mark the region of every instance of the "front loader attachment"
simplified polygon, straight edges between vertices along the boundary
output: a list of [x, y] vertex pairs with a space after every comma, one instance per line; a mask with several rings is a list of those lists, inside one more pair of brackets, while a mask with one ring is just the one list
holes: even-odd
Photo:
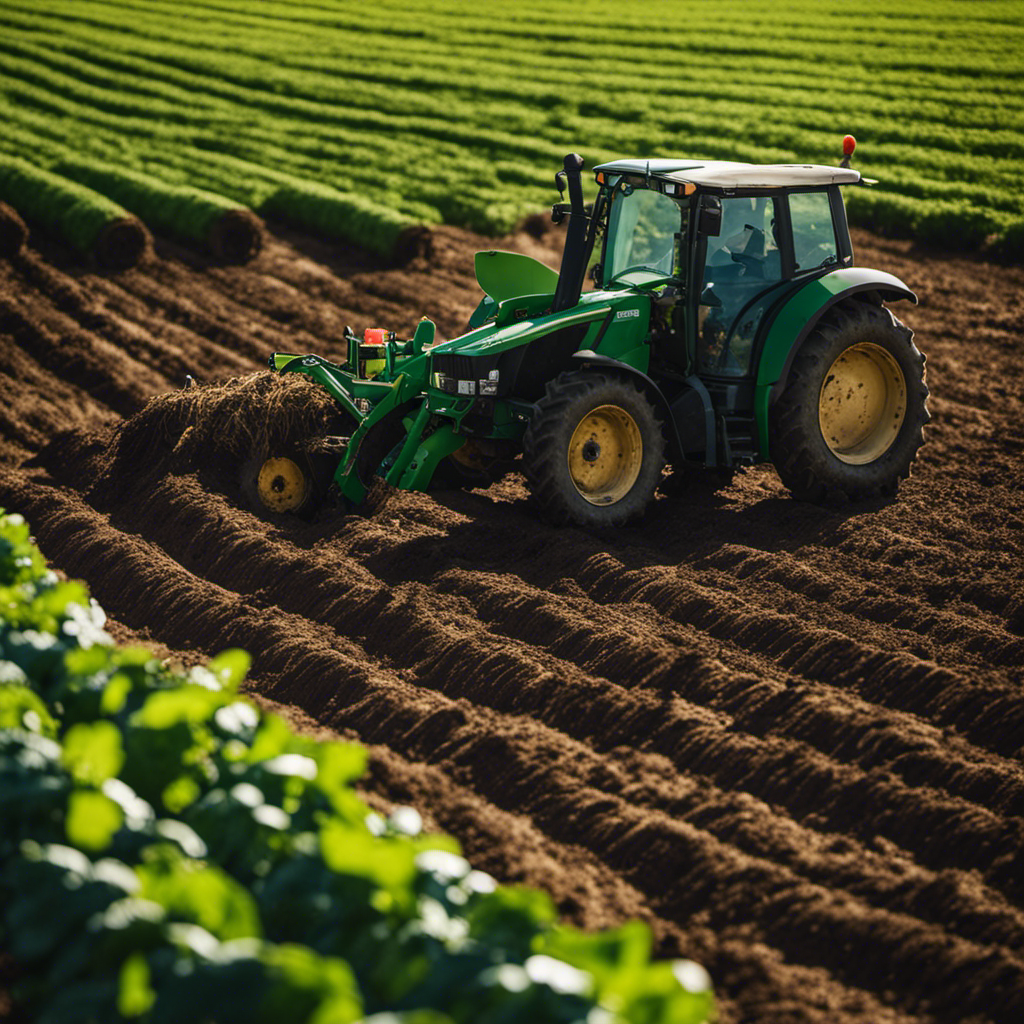
[[[376, 475], [399, 489], [426, 489], [440, 461], [464, 444], [465, 438], [456, 434], [452, 422], [431, 426], [426, 350], [434, 336], [434, 323], [424, 318], [409, 342], [396, 341], [393, 336], [376, 341], [367, 358], [366, 343], [349, 334], [349, 358], [341, 365], [318, 356], [276, 353], [269, 358], [270, 367], [281, 373], [300, 373], [318, 382], [331, 395], [354, 428], [342, 447], [333, 449], [338, 460], [330, 482], [347, 502], [357, 506], [364, 501]], [[385, 332], [367, 332], [367, 337]], [[376, 371], [368, 377], [367, 368]]]

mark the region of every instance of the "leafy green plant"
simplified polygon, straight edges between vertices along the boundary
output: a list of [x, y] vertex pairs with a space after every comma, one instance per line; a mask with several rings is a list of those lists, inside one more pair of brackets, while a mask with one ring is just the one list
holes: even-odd
[[81, 584], [64, 582], [48, 571], [21, 517], [0, 515], [0, 946], [22, 969], [16, 1003], [39, 1024], [139, 1021], [172, 1024], [196, 1017], [228, 1024], [374, 1021], [434, 1024], [583, 1022], [596, 1007], [609, 1024], [699, 1024], [714, 1017], [714, 1004], [707, 976], [695, 963], [650, 961], [651, 933], [638, 921], [591, 937], [559, 924], [551, 899], [536, 890], [504, 887], [469, 865], [451, 838], [421, 834], [417, 812], [402, 808], [386, 819], [370, 810], [351, 787], [365, 767], [365, 751], [351, 744], [311, 741], [239, 696], [249, 657], [234, 649], [184, 674], [171, 672], [143, 649], [118, 649], [103, 630], [104, 616]]

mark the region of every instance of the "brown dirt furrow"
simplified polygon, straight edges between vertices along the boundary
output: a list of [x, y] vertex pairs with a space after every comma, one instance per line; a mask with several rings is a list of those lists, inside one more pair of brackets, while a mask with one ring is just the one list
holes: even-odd
[[23, 458], [37, 450], [59, 431], [71, 429], [96, 430], [116, 418], [110, 409], [77, 386], [64, 381], [48, 372], [8, 335], [0, 331], [0, 434], [6, 440], [20, 444]]
[[1001, 755], [1024, 756], [1024, 707], [1019, 700], [1019, 688], [1000, 683], [978, 683], [964, 675], [923, 660], [907, 652], [890, 652], [855, 640], [835, 630], [808, 625], [802, 618], [754, 605], [675, 573], [650, 569], [632, 570], [610, 554], [591, 558], [576, 577], [598, 603], [646, 601], [668, 618], [702, 627], [715, 639], [762, 653], [781, 668], [810, 680], [853, 686], [865, 699], [921, 715], [940, 725], [954, 727], [983, 747]]
[[[1024, 579], [1014, 548], [1024, 524], [1008, 492], [994, 496], [1001, 523], [986, 528], [986, 534], [947, 561], [944, 545], [924, 544], [914, 537], [894, 535], [882, 528], [839, 536], [840, 546], [804, 551], [825, 571], [831, 565], [863, 583], [854, 590], [875, 598], [889, 596], [910, 600], [925, 607], [930, 605], [947, 628], [955, 628], [958, 616], [967, 628], [996, 626], [1007, 630], [1007, 611]], [[923, 514], [917, 528], [931, 535], [931, 525]], [[946, 571], [936, 571], [937, 549]]]
[[[270, 324], [278, 324], [283, 331], [294, 333], [301, 332], [308, 337], [330, 345], [341, 338], [346, 316], [352, 313], [346, 301], [358, 293], [349, 280], [341, 279], [311, 261], [297, 259], [295, 251], [272, 238], [259, 257], [245, 267], [211, 266], [204, 275], [206, 282], [217, 294], [224, 307], [234, 306], [251, 316], [254, 312]], [[153, 278], [168, 287], [178, 288], [190, 278], [192, 272], [178, 262], [165, 260], [153, 268]]]
[[[474, 568], [504, 572], [513, 565], [518, 578], [545, 589], [565, 579], [586, 587], [588, 596], [604, 606], [634, 603], [662, 593], [661, 616], [651, 621], [656, 634], [664, 633], [666, 622], [703, 631], [724, 660], [742, 669], [851, 690], [869, 703], [931, 718], [939, 728], [954, 725], [978, 746], [997, 755], [1016, 759], [1021, 743], [1022, 709], [1018, 684], [991, 668], [978, 679], [917, 658], [905, 651], [890, 652], [851, 639], [835, 629], [809, 627], [798, 614], [781, 614], [773, 603], [733, 597], [734, 587], [702, 587], [700, 574], [689, 569], [684, 557], [679, 567], [666, 570], [663, 558], [673, 559], [674, 551], [662, 552], [659, 566], [639, 529], [621, 531], [614, 537], [588, 537], [576, 531], [549, 531], [535, 525], [525, 536], [520, 523], [508, 517], [498, 547], [488, 526], [509, 507], [474, 494], [479, 519], [438, 536], [427, 522], [418, 521], [414, 532], [405, 518], [394, 534], [367, 539], [369, 564], [381, 579], [427, 578], [448, 560], [461, 563], [472, 550]], [[667, 523], [665, 509], [655, 510], [654, 537]], [[623, 584], [626, 565], [639, 563], [646, 568], [632, 570], [632, 585]], [[352, 542], [344, 542], [348, 554], [361, 555]], [[587, 581], [599, 579], [603, 589], [597, 589]], [[409, 503], [419, 520], [420, 506]], [[739, 530], [726, 530], [727, 536], [739, 536]], [[677, 575], [696, 577], [678, 582]]]
[[[430, 259], [419, 258], [403, 268], [385, 267], [360, 252], [328, 244], [283, 228], [279, 235], [291, 245], [270, 244], [259, 259], [268, 274], [321, 302], [309, 303], [302, 322], [321, 338], [331, 338], [339, 321], [350, 323], [359, 333], [366, 326], [384, 326], [411, 335], [420, 316], [428, 316], [436, 323], [441, 337], [450, 338], [462, 332], [479, 299], [471, 254], [476, 249], [511, 248], [528, 253], [556, 269], [560, 258], [559, 237], [537, 242], [524, 233], [502, 241], [472, 235], [462, 230], [439, 226], [433, 230], [434, 252]], [[327, 332], [320, 332], [308, 318], [321, 315], [329, 316]]]
[[[207, 274], [209, 288], [217, 297], [212, 308], [205, 294], [202, 311], [220, 318], [233, 316], [245, 324], [249, 339], [243, 348], [229, 343], [228, 348], [244, 351], [253, 358], [265, 363], [266, 344], [276, 337], [292, 339], [292, 344], [306, 350], [323, 350], [324, 346], [335, 349], [340, 345], [344, 323], [334, 310], [310, 303], [309, 297], [293, 285], [267, 273], [266, 256], [262, 256], [242, 271], [236, 267], [210, 269]], [[170, 297], [179, 295], [189, 276], [184, 267], [163, 260], [152, 267], [149, 277], [153, 296], [206, 333], [208, 329], [194, 303], [169, 302]]]
[[866, 769], [880, 768], [897, 774], [912, 785], [930, 785], [1002, 814], [1024, 816], [1024, 772], [1017, 762], [996, 757], [963, 743], [956, 753], [940, 729], [903, 712], [882, 713], [880, 708], [836, 687], [802, 684], [783, 675], [765, 677], [703, 664], [698, 670], [682, 661], [680, 654], [699, 651], [696, 631], [680, 628], [674, 631], [660, 624], [655, 634], [642, 605], [603, 606], [598, 614], [589, 599], [571, 594], [556, 594], [501, 575], [451, 568], [436, 575], [432, 586], [446, 593], [468, 597], [488, 628], [541, 646], [591, 672], [612, 679], [629, 679], [636, 686], [683, 694], [696, 703], [729, 713], [735, 726], [754, 735], [778, 735], [803, 740], [822, 752]]
[[[368, 738], [446, 767], [504, 809], [523, 808], [557, 841], [581, 842], [648, 896], [661, 915], [680, 922], [704, 910], [715, 932], [752, 931], [798, 961], [827, 969], [854, 987], [872, 989], [900, 982], [904, 1009], [934, 998], [974, 1013], [983, 994], [996, 993], [1009, 1014], [1024, 1006], [1024, 969], [1001, 949], [953, 938], [941, 927], [875, 908], [854, 897], [809, 883], [784, 866], [744, 854], [701, 829], [593, 788], [581, 774], [581, 765], [602, 772], [602, 760], [587, 748], [546, 731], [528, 718], [508, 718], [441, 695], [365, 666], [350, 640], [274, 608], [256, 609], [244, 598], [196, 578], [135, 537], [117, 532], [92, 511], [60, 492], [39, 485], [27, 506], [43, 542], [69, 559], [72, 571], [96, 579], [100, 567], [113, 568], [118, 598], [106, 593], [102, 574], [99, 600], [161, 624], [161, 632], [173, 643], [208, 642], [207, 628], [226, 643], [244, 645], [254, 652], [257, 667], [305, 695], [305, 707], [330, 724], [352, 725]], [[816, 932], [842, 931], [845, 952], [809, 939]], [[752, 884], [762, 896], [754, 906], [740, 894]], [[961, 985], [959, 972], [970, 969], [978, 987]], [[1012, 1020], [1000, 1012], [992, 1020]]]
[[92, 308], [81, 313], [80, 322], [87, 328], [101, 332], [113, 340], [135, 359], [155, 372], [165, 383], [163, 388], [179, 386], [187, 372], [202, 379], [246, 372], [254, 368], [254, 361], [223, 345], [216, 344], [183, 326], [170, 322], [163, 312], [135, 294], [140, 288], [138, 278], [129, 284], [116, 278], [100, 278], [92, 282], [91, 290], [94, 300]]
[[164, 389], [165, 383], [103, 338], [82, 329], [73, 319], [49, 306], [46, 298], [8, 296], [0, 295], [0, 333], [12, 339], [58, 380], [75, 385], [122, 416], [127, 416], [141, 409], [146, 399]]
[[[1004, 623], [966, 619], [959, 608], [940, 609], [928, 598], [894, 593], [864, 584], [868, 575], [862, 562], [847, 570], [834, 563], [816, 566], [802, 555], [728, 545], [703, 561], [700, 568], [706, 586], [732, 586], [733, 592], [843, 632], [852, 637], [895, 650], [912, 650], [920, 657], [974, 672], [981, 668], [987, 676], [992, 666], [1020, 669], [1024, 662], [1024, 639], [1007, 634]], [[1012, 599], [1007, 593], [1003, 607]]]
[[152, 334], [174, 329], [173, 339], [192, 337], [186, 351], [206, 353], [210, 372], [220, 368], [218, 376], [226, 377], [237, 373], [240, 367], [262, 366], [271, 352], [290, 339], [292, 333], [284, 329], [281, 324], [226, 298], [208, 283], [198, 292], [189, 287], [189, 278], [178, 274], [169, 275], [160, 263], [137, 275], [126, 289], [121, 282], [98, 283], [97, 287], [116, 311], [127, 313], [141, 301], [148, 309], [147, 322]]
[[[733, 787], [740, 762], [753, 766], [747, 789], [786, 808], [801, 821], [813, 813], [826, 828], [850, 828], [870, 845], [877, 829], [934, 863], [936, 839], [941, 838], [942, 862], [969, 868], [985, 865], [1000, 886], [1013, 876], [1014, 850], [1024, 832], [1024, 825], [928, 788], [911, 791], [886, 772], [866, 773], [780, 738], [759, 739], [734, 732], [735, 724], [676, 697], [692, 677], [703, 678], [702, 690], [720, 688], [725, 669], [706, 658], [671, 651], [653, 680], [617, 664], [615, 677], [627, 676], [637, 681], [628, 692], [604, 678], [591, 676], [522, 640], [512, 645], [487, 631], [477, 617], [482, 605], [479, 582], [462, 589], [443, 577], [440, 592], [410, 583], [390, 593], [365, 572], [352, 572], [348, 561], [333, 571], [332, 559], [293, 548], [286, 536], [262, 537], [222, 499], [201, 489], [194, 479], [178, 477], [155, 484], [152, 492], [131, 497], [110, 519], [114, 525], [155, 542], [181, 564], [233, 592], [266, 601], [355, 638], [367, 653], [413, 675], [420, 684], [510, 714], [527, 714], [604, 752], [626, 745], [657, 751], [685, 772], [697, 772], [727, 790]], [[862, 889], [890, 900], [893, 884], [862, 880]], [[777, 853], [799, 862], [799, 848]], [[811, 849], [817, 844], [808, 830], [801, 841]], [[955, 908], [936, 911], [957, 919]], [[787, 784], [793, 775], [803, 778], [799, 786]], [[750, 847], [764, 840], [752, 833]], [[687, 813], [678, 802], [672, 813]], [[929, 837], [923, 850], [919, 835]], [[872, 810], [864, 814], [865, 798]]]
[[[138, 269], [111, 276], [93, 275], [83, 280], [77, 268], [57, 268], [33, 256], [21, 263], [24, 280], [32, 282], [39, 294], [31, 304], [31, 314], [45, 324], [47, 320], [47, 301], [64, 315], [63, 328], [71, 327], [71, 320], [87, 334], [100, 336], [144, 368], [136, 375], [147, 386], [146, 398], [181, 383], [187, 370], [177, 343], [186, 340], [179, 337], [167, 342], [162, 337], [168, 333], [166, 319], [157, 313], [148, 318], [146, 304], [131, 297], [125, 304], [127, 309], [119, 311], [118, 298], [131, 296], [132, 289], [140, 286], [152, 261]], [[221, 347], [213, 359], [203, 359], [203, 371], [220, 374], [230, 369], [251, 369], [252, 363]], [[197, 351], [209, 350], [200, 339], [184, 346], [194, 362]]]

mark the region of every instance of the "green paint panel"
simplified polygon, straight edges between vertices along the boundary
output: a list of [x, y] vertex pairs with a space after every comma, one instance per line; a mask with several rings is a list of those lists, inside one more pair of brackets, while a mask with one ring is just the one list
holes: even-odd
[[598, 353], [627, 363], [646, 373], [649, 362], [649, 346], [644, 343], [649, 330], [651, 304], [646, 297], [632, 292], [604, 293], [606, 298], [610, 298], [613, 311], [612, 319], [596, 347]]
[[523, 295], [532, 295], [555, 292], [558, 281], [558, 273], [535, 259], [521, 254], [503, 251], [492, 250], [477, 252], [475, 256], [475, 269], [477, 281], [484, 292], [497, 302]]

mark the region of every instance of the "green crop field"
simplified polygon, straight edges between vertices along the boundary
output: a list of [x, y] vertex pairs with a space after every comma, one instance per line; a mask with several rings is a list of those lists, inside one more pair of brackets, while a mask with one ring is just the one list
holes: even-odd
[[0, 0], [0, 150], [49, 169], [83, 157], [272, 211], [311, 229], [323, 228], [386, 251], [405, 224], [446, 222], [498, 234], [553, 198], [552, 174], [570, 149], [582, 153], [590, 166], [612, 156], [682, 155], [769, 162], [838, 162], [842, 135], [852, 132], [860, 142], [853, 165], [881, 182], [873, 189], [847, 189], [852, 221], [883, 231], [966, 249], [991, 245], [1018, 259], [1024, 238], [1024, 15], [1019, 1], [848, 0], [844, 3], [666, 0], [656, 3], [619, 2], [446, 4], [436, 0], [278, 0], [256, 3], [245, 0]]

